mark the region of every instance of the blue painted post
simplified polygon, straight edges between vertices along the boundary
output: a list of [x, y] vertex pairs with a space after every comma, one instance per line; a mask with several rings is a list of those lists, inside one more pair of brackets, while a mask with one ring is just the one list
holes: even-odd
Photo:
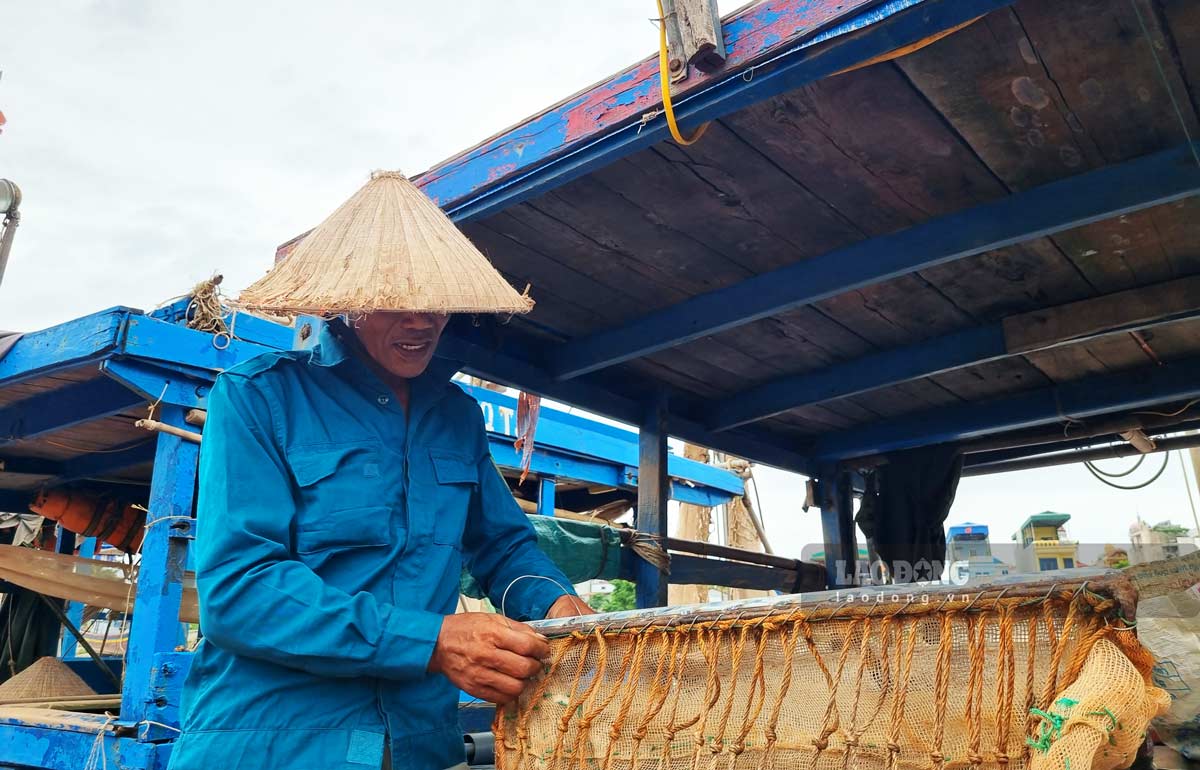
[[[668, 452], [666, 425], [666, 398], [660, 396], [646, 406], [639, 433], [639, 482], [635, 526], [638, 531], [661, 538], [664, 545], [668, 531], [668, 516], [669, 482], [667, 470]], [[668, 589], [667, 576], [651, 563], [639, 558], [636, 562], [636, 603], [639, 608], [659, 607], [667, 605]]]
[[839, 469], [834, 463], [821, 466], [818, 482], [818, 501], [820, 505], [823, 531], [827, 589], [852, 586], [857, 566], [857, 546], [853, 513], [853, 496], [848, 473]]
[[[193, 531], [192, 505], [199, 449], [198, 445], [168, 434], [158, 435], [146, 530], [142, 547], [132, 627], [128, 645], [120, 716], [122, 725], [137, 725], [139, 740], [171, 736], [145, 723], [164, 705], [155, 702], [153, 669], [157, 655], [173, 652], [180, 640], [179, 612], [188, 541]], [[160, 421], [185, 429], [184, 409], [177, 406], [165, 406]]]
[[[77, 658], [78, 643], [74, 636], [64, 629], [60, 650], [60, 657], [65, 660]], [[66, 614], [75, 627], [82, 630], [83, 616], [83, 602], [68, 602], [66, 608]], [[79, 556], [83, 558], [91, 558], [95, 556], [96, 540], [93, 536], [83, 539], [79, 547]], [[64, 535], [71, 534], [71, 544], [64, 549], [66, 542], [65, 536], [60, 538], [58, 552], [70, 554], [74, 551], [75, 534], [63, 531]]]
[[[56, 552], [65, 555], [74, 555], [76, 544], [76, 533], [67, 530], [60, 525], [56, 529]], [[76, 645], [75, 639], [64, 627], [61, 631], [60, 650], [60, 656], [64, 659], [71, 659], [75, 657]], [[82, 613], [82, 606], [69, 601], [66, 605], [67, 614], [78, 629], [81, 621]]]
[[554, 477], [542, 476], [539, 481], [539, 491], [537, 513], [543, 515], [554, 516], [555, 508], [556, 480]]

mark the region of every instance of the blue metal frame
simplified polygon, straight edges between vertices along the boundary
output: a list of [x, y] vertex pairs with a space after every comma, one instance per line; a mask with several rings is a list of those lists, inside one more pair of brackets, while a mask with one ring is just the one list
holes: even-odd
[[807, 373], [780, 378], [729, 397], [715, 406], [709, 427], [718, 432], [766, 418], [803, 406], [850, 396], [902, 382], [918, 379], [953, 370], [1055, 347], [1066, 342], [1074, 344], [1109, 335], [1200, 317], [1200, 308], [1189, 311], [1131, 324], [1120, 323], [1068, 340], [1053, 340], [1037, 347], [1012, 350], [1006, 339], [1006, 321], [958, 331], [908, 346], [883, 351]]
[[[676, 115], [684, 128], [714, 119], [852, 67], [1012, 4], [1016, 0], [893, 0], [889, 2], [830, 2], [826, 0], [782, 0], [747, 8], [745, 16], [727, 21], [724, 31], [728, 48], [738, 54], [719, 74], [708, 78], [692, 73], [699, 86], [674, 100]], [[657, 94], [656, 63], [651, 60], [610, 80], [593, 91], [568, 101], [490, 141], [423, 174], [416, 182], [458, 222], [485, 217], [548, 191], [670, 137], [662, 118], [642, 125], [641, 116], [662, 106]], [[782, 21], [811, 14], [815, 10], [826, 15], [813, 24], [787, 23], [787, 30], [775, 35], [771, 29]], [[847, 22], [817, 36], [805, 37], [839, 18]], [[844, 11], [858, 11], [872, 9], [849, 20]], [[746, 50], [740, 51], [738, 40], [745, 34]], [[587, 126], [587, 132], [574, 134], [574, 126]]]
[[[505, 340], [500, 348], [470, 336], [471, 330], [447, 330], [437, 352], [438, 357], [457, 362], [461, 371], [498, 383], [522, 389], [565, 403], [576, 405], [598, 414], [632, 425], [640, 423], [642, 408], [638, 400], [618, 393], [585, 377], [569, 381], [557, 381], [548, 373], [533, 350], [515, 340]], [[703, 425], [704, 412], [701, 407], [692, 417], [674, 410], [666, 416], [669, 435], [700, 445], [786, 469], [811, 475], [812, 470], [808, 458], [789, 442], [753, 429], [741, 429], [714, 433]], [[672, 400], [673, 408], [680, 400]]]
[[965, 440], [991, 434], [1142, 408], [1200, 397], [1200, 357], [1166, 363], [1150, 369], [1089, 378], [1031, 391], [982, 404], [972, 403], [953, 405], [827, 435], [817, 440], [813, 448], [814, 455], [824, 460], [840, 460], [927, 445]]
[[564, 344], [552, 357], [552, 371], [558, 379], [569, 379], [867, 286], [942, 264], [1200, 194], [1200, 168], [1195, 165], [1192, 147], [1184, 146], [1095, 170], [926, 222], [893, 234], [872, 238], [747, 279], [738, 284], [693, 297], [615, 328]]
[[[540, 477], [557, 477], [634, 491], [638, 484], [638, 434], [631, 430], [609, 425], [551, 408], [542, 408], [538, 423], [531, 472]], [[672, 454], [668, 458], [671, 500], [706, 506], [720, 505], [743, 492], [744, 484], [736, 474]], [[516, 398], [486, 389], [459, 384], [481, 406], [493, 456], [500, 465], [511, 468], [520, 468], [520, 457], [513, 444], [516, 434]]]
[[[158, 437], [154, 472], [141, 558], [133, 619], [126, 655], [126, 664], [121, 706], [121, 724], [136, 728], [140, 739], [146, 741], [169, 739], [177, 733], [173, 730], [166, 731], [158, 724], [168, 724], [169, 709], [178, 709], [179, 702], [159, 693], [156, 688], [160, 657], [174, 652], [186, 636], [179, 618], [188, 543], [192, 537], [194, 525], [192, 513], [199, 445], [162, 432]], [[184, 409], [173, 405], [163, 409], [160, 421], [184, 428]]]
[[[661, 396], [646, 405], [644, 416], [639, 426], [639, 466], [642, 475], [639, 483], [635, 522], [636, 529], [653, 537], [664, 538], [668, 535], [668, 435], [666, 431], [666, 400]], [[668, 576], [647, 560], [638, 558], [634, 567], [637, 606], [641, 608], [666, 606], [668, 598]]]
[[[65, 660], [73, 659], [77, 657], [75, 653], [78, 646], [78, 640], [69, 633], [64, 633], [60, 644], [60, 657]], [[83, 611], [84, 605], [79, 602], [68, 602], [66, 608], [66, 614], [77, 629], [82, 629]], [[82, 558], [93, 558], [96, 550], [96, 537], [85, 537], [79, 545], [78, 556]], [[73, 554], [75, 550], [74, 545], [74, 533], [64, 530], [59, 526], [60, 538], [68, 533], [72, 535], [71, 548], [64, 550], [62, 541], [57, 552], [61, 553]]]
[[33, 378], [47, 370], [62, 370], [96, 361], [110, 354], [119, 346], [125, 321], [132, 311], [128, 308], [116, 307], [37, 332], [25, 334], [18, 342], [0, 361], [0, 384], [9, 384]]

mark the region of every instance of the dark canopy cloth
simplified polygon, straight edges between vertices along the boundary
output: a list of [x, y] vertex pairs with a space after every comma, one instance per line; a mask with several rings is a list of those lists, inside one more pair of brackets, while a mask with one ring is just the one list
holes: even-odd
[[946, 538], [944, 524], [954, 500], [963, 465], [963, 456], [956, 445], [937, 445], [888, 455], [888, 462], [869, 475], [857, 522], [897, 583], [940, 580], [946, 553]]

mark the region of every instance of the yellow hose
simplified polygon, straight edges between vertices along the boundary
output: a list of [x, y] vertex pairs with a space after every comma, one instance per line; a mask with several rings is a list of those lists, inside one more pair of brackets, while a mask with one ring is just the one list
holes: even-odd
[[684, 137], [679, 129], [674, 112], [670, 91], [670, 82], [668, 60], [668, 45], [665, 14], [661, 0], [656, 0], [660, 22], [660, 53], [659, 58], [660, 80], [664, 110], [670, 133], [677, 144], [686, 146], [694, 143], [702, 137], [708, 127], [708, 123], [703, 124], [689, 137]]

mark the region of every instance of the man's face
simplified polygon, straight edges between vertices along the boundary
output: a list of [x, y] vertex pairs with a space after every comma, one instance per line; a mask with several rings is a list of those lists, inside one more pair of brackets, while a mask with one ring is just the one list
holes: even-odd
[[357, 336], [365, 350], [378, 365], [391, 374], [404, 379], [412, 379], [423, 373], [431, 360], [441, 334], [448, 321], [448, 315], [427, 313], [391, 312], [375, 312], [363, 316], [354, 326]]

